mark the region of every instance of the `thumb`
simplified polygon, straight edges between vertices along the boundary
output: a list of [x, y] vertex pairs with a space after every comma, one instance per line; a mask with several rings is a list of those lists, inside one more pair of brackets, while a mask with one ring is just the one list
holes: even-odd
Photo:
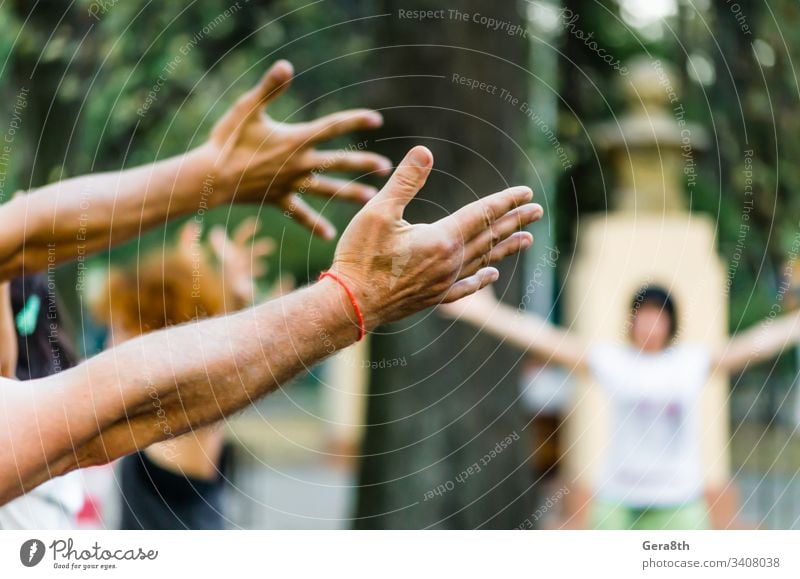
[[410, 150], [397, 167], [382, 190], [369, 203], [385, 205], [385, 210], [392, 212], [398, 218], [402, 218], [403, 211], [408, 204], [423, 187], [433, 166], [433, 156], [430, 150], [423, 146], [416, 146]]
[[243, 95], [237, 104], [237, 107], [243, 114], [248, 116], [259, 113], [267, 103], [273, 100], [283, 92], [289, 85], [294, 73], [293, 65], [286, 60], [279, 60], [271, 66], [256, 86]]

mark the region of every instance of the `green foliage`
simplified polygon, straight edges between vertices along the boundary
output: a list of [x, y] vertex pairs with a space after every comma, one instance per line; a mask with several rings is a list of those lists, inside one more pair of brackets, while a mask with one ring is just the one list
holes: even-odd
[[[304, 3], [288, 0], [266, 3], [214, 0], [185, 3], [148, 3], [80, 0], [70, 7], [51, 3], [33, 8], [20, 2], [15, 9], [0, 3], [0, 58], [9, 53], [20, 78], [30, 75], [39, 109], [52, 109], [49, 124], [40, 118], [27, 127], [35, 142], [42, 133], [55, 150], [37, 160], [35, 184], [71, 175], [136, 166], [181, 153], [202, 143], [214, 122], [241, 93], [251, 87], [276, 59], [289, 57], [298, 72], [294, 86], [272, 106], [269, 113], [280, 120], [301, 121], [348, 106], [359, 106], [364, 100], [358, 88], [345, 89], [358, 69], [359, 53], [369, 45], [368, 35], [353, 34], [352, 25], [343, 36], [340, 24], [352, 18], [343, 2]], [[290, 271], [301, 281], [331, 261], [333, 244], [309, 240], [308, 234], [271, 207], [220, 209], [207, 218], [207, 226], [223, 221], [233, 226], [245, 215], [257, 212], [263, 221], [263, 230], [285, 241], [271, 268], [271, 274]], [[152, 243], [163, 243], [164, 232], [155, 232], [114, 252], [115, 259], [128, 259]], [[335, 202], [324, 208], [327, 216], [341, 225], [353, 214], [355, 208]], [[14, 42], [20, 21], [27, 19], [22, 35]], [[20, 166], [18, 172], [29, 177], [33, 169]], [[10, 86], [11, 76], [4, 74], [4, 82]]]

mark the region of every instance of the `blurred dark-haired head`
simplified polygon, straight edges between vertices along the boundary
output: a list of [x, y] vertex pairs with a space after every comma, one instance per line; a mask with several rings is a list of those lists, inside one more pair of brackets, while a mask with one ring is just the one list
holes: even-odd
[[675, 336], [677, 329], [677, 310], [673, 299], [668, 291], [658, 286], [645, 286], [638, 291], [632, 300], [631, 309], [630, 339], [635, 346], [644, 351], [654, 352], [662, 350], [668, 346]]
[[16, 375], [21, 380], [37, 379], [55, 374], [73, 366], [76, 360], [73, 349], [61, 325], [61, 317], [54, 283], [50, 283], [44, 274], [15, 278], [11, 283], [11, 294], [12, 306], [17, 333], [19, 356]]

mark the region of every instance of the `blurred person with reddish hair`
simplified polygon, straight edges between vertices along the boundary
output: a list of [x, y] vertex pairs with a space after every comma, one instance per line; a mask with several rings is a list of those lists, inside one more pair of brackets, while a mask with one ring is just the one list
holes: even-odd
[[[138, 267], [112, 267], [109, 271], [103, 289], [92, 302], [94, 316], [108, 327], [108, 345], [112, 347], [139, 336], [175, 325], [232, 312], [254, 304], [257, 293], [256, 279], [266, 273], [265, 258], [272, 252], [274, 245], [270, 239], [254, 240], [258, 230], [258, 222], [254, 217], [244, 220], [230, 239], [223, 227], [215, 227], [210, 234], [210, 247], [217, 264], [213, 262], [205, 245], [200, 242], [201, 230], [196, 220], [191, 220], [181, 230], [175, 247], [151, 250], [141, 261]], [[165, 420], [163, 425], [167, 440], [123, 458], [119, 468], [122, 496], [121, 529], [223, 529], [225, 522], [222, 501], [225, 480], [225, 435], [222, 422], [175, 437]], [[152, 403], [157, 406], [161, 403], [156, 396]]]

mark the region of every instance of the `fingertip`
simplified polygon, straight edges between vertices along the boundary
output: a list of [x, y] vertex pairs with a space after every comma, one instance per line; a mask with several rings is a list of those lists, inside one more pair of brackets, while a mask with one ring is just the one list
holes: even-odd
[[382, 190], [386, 195], [387, 200], [391, 199], [400, 216], [402, 216], [402, 210], [423, 187], [431, 171], [433, 159], [431, 152], [425, 146], [416, 146], [409, 151], [394, 171], [387, 184]]
[[529, 187], [525, 186], [521, 186], [519, 189], [519, 198], [525, 202], [530, 202], [533, 198], [533, 190]]
[[361, 201], [367, 202], [374, 198], [378, 194], [378, 189], [372, 186], [364, 185], [361, 191]]
[[270, 74], [275, 78], [281, 82], [286, 82], [291, 79], [294, 74], [294, 67], [287, 59], [281, 59], [274, 63], [270, 70]]
[[405, 158], [411, 165], [424, 168], [433, 165], [433, 154], [426, 146], [418, 145], [411, 149]]
[[499, 270], [493, 267], [488, 267], [483, 269], [483, 277], [486, 284], [495, 283], [499, 278]]
[[533, 197], [533, 192], [528, 186], [512, 186], [500, 192], [501, 195], [509, 196], [513, 201], [515, 207], [520, 207], [529, 203], [530, 203]]
[[321, 238], [325, 241], [329, 241], [333, 240], [336, 236], [337, 232], [335, 228], [331, 225], [327, 224], [323, 224], [318, 227], [318, 233]]
[[376, 172], [381, 176], [386, 176], [392, 173], [393, 167], [392, 161], [385, 157], [380, 157], [376, 163]]
[[383, 116], [379, 112], [375, 111], [369, 111], [365, 117], [367, 128], [378, 128], [382, 126], [384, 122]]

